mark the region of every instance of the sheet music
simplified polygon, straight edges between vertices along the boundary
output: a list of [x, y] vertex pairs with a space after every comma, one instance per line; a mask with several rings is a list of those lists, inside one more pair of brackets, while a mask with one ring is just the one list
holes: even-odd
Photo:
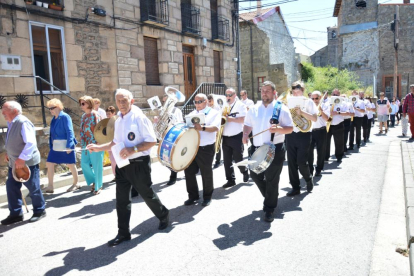
[[123, 142], [119, 143], [117, 143], [117, 144], [111, 147], [111, 150], [114, 158], [119, 169], [126, 166], [130, 164], [129, 159], [123, 159], [120, 155], [121, 150], [124, 148], [125, 148], [125, 146]]
[[293, 97], [293, 96], [288, 98], [288, 105], [289, 109], [290, 109], [294, 108], [298, 106], [302, 109], [305, 108], [305, 103], [307, 102], [307, 98], [306, 98], [303, 96]]
[[194, 127], [194, 124], [197, 123], [201, 125], [205, 124], [205, 114], [203, 113], [198, 113], [200, 114], [188, 115], [185, 117], [186, 125], [189, 127]]

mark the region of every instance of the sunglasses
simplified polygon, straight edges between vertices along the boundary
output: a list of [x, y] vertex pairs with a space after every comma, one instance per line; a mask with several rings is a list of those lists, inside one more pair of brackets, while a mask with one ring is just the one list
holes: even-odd
[[55, 109], [57, 107], [51, 107], [47, 109], [51, 110], [50, 111]]
[[204, 102], [206, 100], [201, 100], [197, 101], [193, 101], [194, 104], [200, 104]]
[[226, 97], [231, 97], [235, 94], [234, 93], [232, 94], [226, 94]]
[[82, 106], [85, 106], [86, 104], [87, 103], [83, 102], [79, 104]]
[[292, 86], [292, 90], [298, 89], [302, 89], [301, 85], [295, 85], [297, 86]]
[[314, 98], [310, 98], [313, 100], [318, 100], [320, 98], [318, 97]]

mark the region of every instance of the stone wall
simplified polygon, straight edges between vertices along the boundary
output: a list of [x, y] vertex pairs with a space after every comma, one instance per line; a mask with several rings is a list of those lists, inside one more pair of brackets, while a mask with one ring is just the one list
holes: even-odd
[[377, 12], [378, 0], [366, 0], [366, 8], [360, 8], [355, 6], [355, 0], [341, 0], [341, 6], [340, 11], [338, 15], [338, 26], [358, 24], [364, 22], [372, 22], [377, 21]]
[[311, 57], [312, 64], [316, 67], [324, 67], [328, 65], [328, 46], [325, 46], [314, 53]]
[[[399, 97], [404, 97], [409, 91], [409, 85], [414, 83], [414, 39], [414, 5], [399, 5], [400, 15], [400, 25], [398, 57], [398, 74], [401, 79], [401, 89]], [[379, 33], [380, 38], [379, 48], [380, 70], [377, 80], [378, 91], [385, 91], [383, 76], [392, 76], [394, 73], [395, 52], [394, 47], [394, 33], [388, 28], [382, 28]], [[395, 9], [395, 5], [379, 5], [378, 18], [378, 24], [381, 25], [391, 22], [394, 18]]]

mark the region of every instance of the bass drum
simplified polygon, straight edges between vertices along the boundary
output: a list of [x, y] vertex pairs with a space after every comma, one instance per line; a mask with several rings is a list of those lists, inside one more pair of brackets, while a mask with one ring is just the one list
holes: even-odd
[[161, 164], [168, 167], [174, 171], [177, 172], [181, 171], [185, 169], [191, 164], [195, 157], [198, 151], [200, 140], [200, 136], [198, 131], [192, 128], [187, 127], [184, 123], [179, 123], [169, 128], [164, 136], [162, 141], [159, 145], [158, 150], [158, 158]]
[[275, 155], [275, 145], [273, 144], [264, 144], [255, 151], [251, 157], [250, 160], [256, 161], [255, 163], [251, 164], [249, 164], [249, 169], [255, 173], [258, 174], [265, 172], [265, 170], [269, 167], [273, 160]]

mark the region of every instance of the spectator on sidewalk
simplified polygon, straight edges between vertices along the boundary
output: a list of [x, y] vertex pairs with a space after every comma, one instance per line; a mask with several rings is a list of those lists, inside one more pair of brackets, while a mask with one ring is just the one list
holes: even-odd
[[379, 125], [379, 134], [382, 134], [383, 132], [382, 128], [384, 125], [385, 131], [386, 134], [388, 130], [387, 123], [388, 115], [388, 111], [390, 106], [389, 101], [385, 98], [385, 94], [384, 92], [380, 92], [380, 98], [381, 99], [377, 100], [377, 114]]
[[392, 100], [391, 105], [391, 110], [390, 117], [391, 123], [391, 127], [395, 127], [395, 119], [396, 115], [398, 112], [398, 106], [395, 102], [395, 100]]
[[[402, 135], [403, 137], [407, 136], [408, 123], [408, 119], [406, 117], [402, 117], [402, 114], [401, 117], [401, 121], [402, 131]], [[405, 98], [403, 98], [402, 101], [400, 108], [401, 106], [401, 114], [402, 112], [402, 108], [404, 104], [405, 100]]]
[[[66, 191], [69, 192], [79, 190], [78, 179], [78, 174], [76, 166], [76, 162], [75, 145], [78, 143], [75, 137], [71, 117], [63, 111], [63, 103], [58, 99], [54, 98], [47, 102], [47, 107], [53, 117], [50, 126], [49, 145], [50, 149], [47, 160], [46, 167], [47, 165], [48, 185], [44, 193], [54, 193], [53, 181], [55, 170], [55, 165], [60, 164], [66, 164], [72, 173], [73, 181], [73, 185]], [[67, 151], [62, 151], [58, 149], [59, 148], [59, 144], [64, 144]], [[54, 146], [58, 147], [58, 148], [54, 150]]]
[[403, 107], [403, 118], [406, 118], [407, 113], [408, 115], [408, 119], [410, 123], [410, 126], [411, 136], [410, 140], [414, 140], [414, 84], [411, 84], [410, 87], [410, 92], [405, 98], [404, 104]]
[[101, 120], [107, 118], [106, 113], [104, 109], [100, 108], [101, 103], [100, 99], [96, 98], [93, 99], [94, 103], [94, 110], [98, 112], [98, 113], [101, 118], [100, 118]]

